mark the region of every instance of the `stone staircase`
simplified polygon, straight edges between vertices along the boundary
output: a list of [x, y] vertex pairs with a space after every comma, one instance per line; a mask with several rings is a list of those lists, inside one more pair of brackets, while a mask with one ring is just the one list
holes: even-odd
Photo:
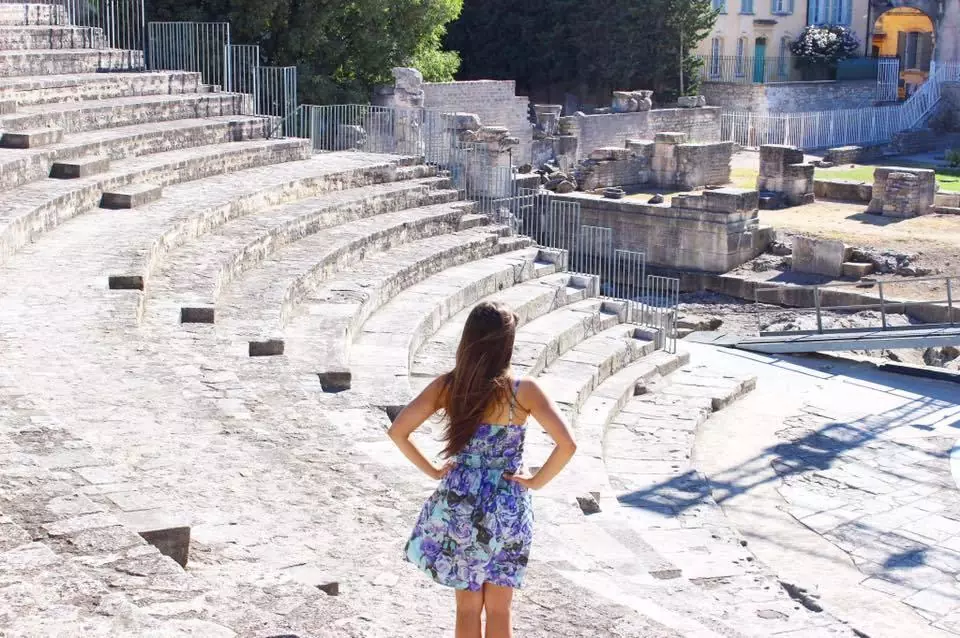
[[[689, 367], [686, 355], [654, 351], [651, 331], [629, 322], [624, 302], [600, 297], [597, 278], [566, 272], [566, 255], [512, 235], [458, 198], [447, 178], [416, 158], [355, 153], [311, 154], [306, 140], [267, 138], [263, 119], [248, 116], [248, 97], [217, 92], [193, 73], [137, 71], [142, 53], [107, 50], [101, 33], [69, 26], [56, 6], [0, 4], [0, 470], [0, 633], [8, 635], [268, 636], [272, 635], [420, 637], [450, 630], [448, 595], [399, 563], [400, 548], [431, 483], [416, 476], [382, 433], [390, 417], [429, 379], [449, 368], [468, 310], [484, 298], [509, 303], [521, 318], [514, 360], [516, 373], [537, 377], [573, 424], [582, 448], [567, 472], [537, 498], [538, 538], [530, 585], [518, 599], [518, 630], [524, 636], [773, 636], [832, 624], [790, 604], [729, 527], [688, 460], [696, 428], [711, 412], [750, 388], [750, 382]], [[533, 465], [542, 462], [551, 445], [537, 424], [530, 424], [527, 452]], [[416, 435], [427, 449], [437, 449], [435, 423]]]

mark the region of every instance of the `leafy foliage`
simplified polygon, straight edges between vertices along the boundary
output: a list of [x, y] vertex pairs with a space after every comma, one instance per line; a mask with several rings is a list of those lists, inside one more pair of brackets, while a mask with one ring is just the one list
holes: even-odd
[[847, 27], [839, 25], [808, 25], [797, 39], [791, 45], [791, 52], [796, 56], [809, 63], [821, 63], [832, 64], [856, 56], [860, 46], [859, 42], [855, 33]]
[[374, 84], [392, 82], [390, 69], [395, 66], [418, 66], [425, 77], [434, 80], [451, 79], [459, 64], [459, 55], [441, 49], [446, 25], [460, 14], [463, 0], [198, 0], [151, 0], [148, 4], [149, 20], [199, 21], [229, 21], [231, 28], [231, 40], [237, 44], [259, 44], [266, 64], [298, 66], [300, 102], [309, 103], [366, 101]]
[[717, 15], [709, 0], [530, 0], [521, 4], [509, 0], [467, 0], [460, 18], [450, 26], [447, 45], [460, 51], [462, 59], [461, 79], [499, 78], [516, 80], [521, 88], [530, 91], [550, 87], [581, 94], [609, 95], [610, 90], [652, 89], [659, 100], [668, 100], [679, 94], [681, 68], [684, 76], [684, 93], [693, 92], [698, 62], [691, 52], [713, 27]]

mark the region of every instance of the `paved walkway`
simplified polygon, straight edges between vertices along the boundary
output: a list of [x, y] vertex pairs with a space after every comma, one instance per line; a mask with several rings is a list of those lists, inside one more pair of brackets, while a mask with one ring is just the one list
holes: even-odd
[[960, 635], [960, 492], [951, 471], [951, 455], [960, 436], [960, 386], [884, 373], [870, 366], [825, 358], [777, 358], [693, 345], [696, 360], [732, 373], [752, 373], [760, 377], [756, 391], [706, 424], [696, 447], [696, 465], [711, 478], [714, 497], [749, 539], [755, 553], [784, 577], [818, 590], [822, 605], [872, 637]]

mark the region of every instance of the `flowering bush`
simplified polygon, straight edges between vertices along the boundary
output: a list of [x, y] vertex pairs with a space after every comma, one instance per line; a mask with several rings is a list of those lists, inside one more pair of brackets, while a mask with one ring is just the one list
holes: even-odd
[[810, 62], [816, 62], [832, 64], [842, 60], [854, 57], [859, 49], [860, 44], [854, 32], [846, 27], [838, 25], [809, 25], [791, 45], [791, 52], [796, 56]]

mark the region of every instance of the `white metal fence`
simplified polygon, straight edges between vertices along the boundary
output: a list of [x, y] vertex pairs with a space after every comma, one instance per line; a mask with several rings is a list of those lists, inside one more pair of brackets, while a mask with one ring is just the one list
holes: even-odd
[[883, 58], [879, 60], [877, 76], [877, 92], [876, 99], [880, 102], [888, 102], [897, 100], [900, 74], [900, 62], [899, 58]]
[[725, 112], [721, 116], [721, 138], [745, 147], [756, 147], [766, 144], [786, 144], [809, 150], [854, 144], [877, 144], [890, 142], [896, 133], [921, 126], [932, 113], [940, 100], [942, 82], [960, 80], [960, 65], [938, 65], [931, 73], [928, 81], [905, 102], [894, 105], [812, 112], [778, 113]]

